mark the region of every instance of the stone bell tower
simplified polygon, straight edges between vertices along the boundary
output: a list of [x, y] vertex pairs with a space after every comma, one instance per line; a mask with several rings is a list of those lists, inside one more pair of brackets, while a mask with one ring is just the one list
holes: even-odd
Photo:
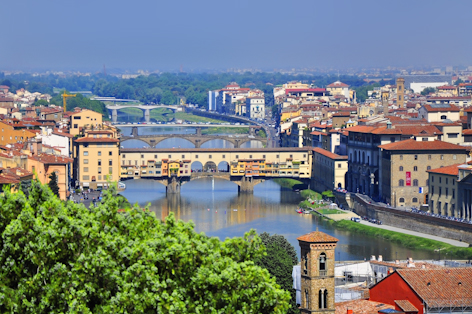
[[387, 91], [383, 91], [382, 90], [381, 95], [383, 110], [383, 114], [385, 118], [388, 114], [388, 110], [389, 92]]
[[404, 91], [405, 79], [400, 77], [396, 80], [397, 92], [397, 106], [400, 108], [405, 108], [404, 101]]
[[335, 313], [335, 249], [338, 239], [319, 231], [315, 231], [297, 238], [301, 249], [301, 305], [300, 309], [303, 314], [314, 313], [318, 314], [330, 312]]

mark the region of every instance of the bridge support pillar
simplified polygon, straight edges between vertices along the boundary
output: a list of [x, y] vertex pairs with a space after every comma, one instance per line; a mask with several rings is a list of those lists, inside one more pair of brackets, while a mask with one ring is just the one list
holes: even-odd
[[249, 135], [253, 135], [254, 137], [255, 133], [255, 128], [253, 127], [249, 127]]
[[143, 112], [144, 110], [144, 115], [143, 115], [145, 122], [150, 122], [150, 109], [144, 109]]
[[131, 133], [133, 137], [137, 137], [138, 135], [138, 127], [134, 126], [132, 127], [132, 131]]
[[240, 141], [241, 140], [238, 139], [234, 140], [234, 148], [240, 148]]
[[117, 111], [119, 110], [115, 109], [112, 109], [111, 111], [112, 115], [111, 116], [112, 122], [117, 122]]
[[202, 135], [202, 131], [201, 127], [196, 127], [196, 135], [201, 136]]
[[180, 194], [180, 188], [181, 184], [179, 178], [175, 177], [170, 177], [168, 180], [166, 188], [166, 194]]
[[238, 193], [242, 193], [251, 194], [254, 192], [254, 187], [255, 185], [254, 178], [250, 177], [243, 177], [239, 183], [238, 188]]
[[201, 140], [200, 139], [196, 139], [195, 142], [195, 148], [200, 148], [201, 146]]

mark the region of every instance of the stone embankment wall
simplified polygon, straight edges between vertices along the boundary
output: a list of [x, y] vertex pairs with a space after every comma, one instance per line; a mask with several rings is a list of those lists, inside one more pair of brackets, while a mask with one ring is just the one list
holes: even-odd
[[336, 193], [336, 197], [349, 205], [350, 209], [356, 212], [358, 215], [380, 220], [384, 224], [423, 233], [466, 242], [467, 243], [472, 243], [472, 225], [448, 220], [394, 209], [382, 206], [371, 204], [355, 194]]

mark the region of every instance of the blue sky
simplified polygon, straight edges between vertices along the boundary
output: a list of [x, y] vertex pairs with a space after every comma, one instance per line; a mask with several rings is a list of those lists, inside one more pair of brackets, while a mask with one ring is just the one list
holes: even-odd
[[471, 27], [472, 0], [455, 1], [415, 1], [344, 0], [326, 1], [315, 0], [267, 1], [257, 0], [247, 1], [203, 0], [197, 1], [111, 0], [15, 0], [2, 2], [0, 25], [2, 32], [0, 47], [0, 69], [101, 69], [105, 63], [108, 68], [162, 70], [177, 70], [182, 63], [184, 70], [240, 68], [259, 68], [269, 70], [275, 68], [331, 67], [338, 68], [359, 67], [472, 65], [472, 38], [469, 34]]

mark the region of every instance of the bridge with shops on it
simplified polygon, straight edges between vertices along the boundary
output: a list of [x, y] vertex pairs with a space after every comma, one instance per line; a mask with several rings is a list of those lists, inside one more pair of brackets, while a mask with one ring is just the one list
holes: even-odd
[[143, 117], [146, 122], [150, 122], [150, 114], [151, 110], [159, 108], [163, 108], [170, 109], [175, 112], [176, 111], [184, 111], [184, 108], [182, 106], [170, 105], [107, 105], [106, 108], [111, 112], [111, 116], [112, 122], [117, 122], [118, 112], [119, 110], [127, 108], [136, 108], [142, 110], [143, 114]]
[[163, 141], [170, 138], [179, 138], [184, 139], [194, 144], [196, 148], [200, 148], [202, 144], [212, 140], [224, 140], [233, 144], [234, 148], [238, 148], [246, 142], [257, 141], [261, 142], [263, 146], [267, 146], [267, 137], [263, 137], [258, 135], [261, 128], [259, 127], [249, 127], [249, 134], [221, 135], [202, 135], [202, 127], [196, 127], [196, 134], [163, 134], [143, 135], [139, 135], [137, 126], [133, 126], [132, 131], [130, 136], [122, 136], [119, 141], [124, 142], [130, 140], [139, 140], [147, 144], [153, 148], [158, 144]]
[[207, 177], [215, 177], [231, 181], [238, 185], [238, 191], [242, 193], [252, 193], [255, 185], [270, 179], [283, 178], [292, 178], [309, 185], [312, 174], [312, 147], [303, 147], [301, 148], [229, 148], [207, 149], [198, 148], [188, 149], [180, 148], [174, 149], [168, 148], [164, 149], [152, 148], [145, 149], [127, 148], [121, 149], [121, 171], [120, 180], [139, 179], [147, 179], [157, 181], [165, 185], [168, 194], [180, 193], [180, 187], [187, 182]]

